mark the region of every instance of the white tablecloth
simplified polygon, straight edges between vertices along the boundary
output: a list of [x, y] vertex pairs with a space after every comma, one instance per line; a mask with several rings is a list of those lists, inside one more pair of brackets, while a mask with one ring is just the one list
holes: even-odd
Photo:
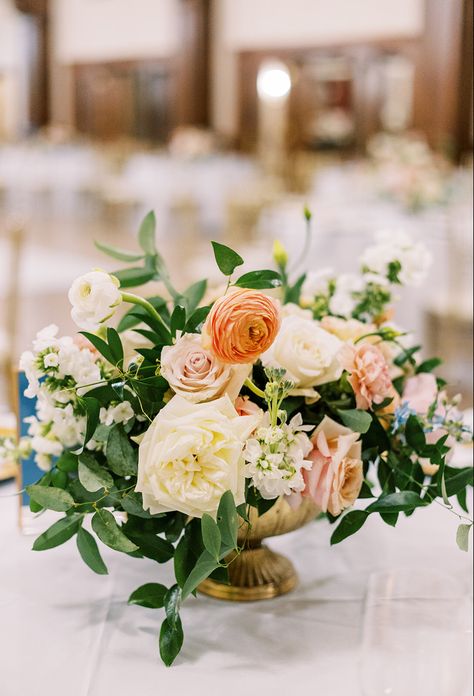
[[[456, 518], [436, 505], [418, 512], [410, 519], [402, 519], [396, 529], [386, 526], [377, 518], [371, 518], [356, 536], [331, 549], [329, 543], [330, 527], [322, 521], [270, 542], [272, 547], [291, 556], [300, 576], [300, 586], [292, 593], [274, 600], [248, 604], [227, 603], [203, 597], [188, 599], [181, 612], [186, 635], [183, 650], [172, 669], [164, 668], [159, 659], [156, 640], [163, 612], [125, 605], [128, 595], [145, 581], [171, 583], [171, 569], [103, 549], [110, 575], [97, 577], [81, 561], [73, 541], [46, 553], [31, 552], [32, 537], [20, 535], [16, 525], [16, 498], [6, 496], [15, 491], [12, 484], [0, 488], [0, 696], [107, 696], [129, 694], [156, 696], [167, 694], [246, 696], [286, 696], [294, 690], [309, 696], [361, 696], [360, 663], [364, 601], [369, 575], [375, 571], [405, 569], [449, 574], [468, 596], [471, 573], [471, 557], [457, 549], [455, 542]], [[461, 656], [461, 668], [469, 683], [469, 660]], [[469, 630], [460, 640], [469, 655]], [[419, 691], [417, 696], [434, 696], [432, 691]], [[458, 690], [446, 696], [465, 696]]]

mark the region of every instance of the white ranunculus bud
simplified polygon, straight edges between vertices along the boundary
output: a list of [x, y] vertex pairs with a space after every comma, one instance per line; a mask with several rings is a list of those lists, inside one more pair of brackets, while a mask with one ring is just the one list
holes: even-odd
[[96, 331], [100, 325], [112, 316], [116, 308], [122, 300], [121, 294], [119, 290], [119, 281], [113, 276], [105, 272], [96, 270], [79, 277], [73, 283], [68, 293], [68, 297], [72, 305], [71, 315], [73, 320], [80, 328], [91, 331]]

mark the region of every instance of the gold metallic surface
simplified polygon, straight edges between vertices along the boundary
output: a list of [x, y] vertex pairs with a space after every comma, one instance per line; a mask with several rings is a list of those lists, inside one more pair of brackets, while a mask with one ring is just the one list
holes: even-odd
[[255, 508], [251, 508], [250, 518], [251, 527], [243, 521], [239, 531], [238, 542], [245, 547], [239, 554], [233, 554], [227, 558], [230, 584], [228, 585], [208, 579], [201, 583], [198, 588], [199, 592], [215, 598], [233, 601], [253, 601], [272, 598], [290, 591], [297, 585], [298, 579], [292, 563], [282, 555], [273, 551], [261, 543], [263, 538], [284, 534], [301, 527], [316, 517], [319, 511], [311, 500], [304, 499], [299, 508], [294, 511], [284, 499], [280, 498], [268, 512], [259, 517]]

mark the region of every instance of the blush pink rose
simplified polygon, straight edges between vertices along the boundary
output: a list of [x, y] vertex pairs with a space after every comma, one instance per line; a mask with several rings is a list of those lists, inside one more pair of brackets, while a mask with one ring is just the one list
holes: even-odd
[[377, 346], [365, 343], [358, 346], [344, 345], [340, 352], [339, 356], [342, 366], [349, 374], [348, 380], [352, 387], [355, 395], [357, 408], [366, 410], [371, 408], [373, 404], [379, 404], [388, 396], [392, 394], [393, 387], [389, 372], [389, 367], [382, 352]]
[[307, 456], [312, 462], [311, 469], [302, 471], [306, 486], [302, 493], [303, 497], [310, 497], [323, 512], [328, 512], [334, 516], [338, 515], [346, 508], [353, 504], [357, 498], [363, 482], [363, 466], [361, 456], [361, 442], [358, 434], [325, 416], [323, 420], [312, 435], [313, 451]]
[[173, 346], [164, 346], [161, 356], [161, 373], [175, 393], [194, 403], [200, 403], [216, 399], [227, 394], [231, 400], [235, 400], [250, 370], [250, 365], [237, 365], [233, 366], [223, 363], [214, 355], [202, 346], [201, 335], [197, 334], [185, 334], [179, 338]]

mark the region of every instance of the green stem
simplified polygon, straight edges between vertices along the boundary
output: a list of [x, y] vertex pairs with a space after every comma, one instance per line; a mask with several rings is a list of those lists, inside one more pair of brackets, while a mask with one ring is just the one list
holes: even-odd
[[259, 388], [252, 382], [250, 378], [247, 378], [244, 383], [244, 385], [248, 388], [257, 396], [263, 399], [265, 399], [265, 392], [263, 391]]
[[122, 297], [123, 301], [143, 307], [151, 316], [157, 320], [169, 331], [169, 328], [166, 324], [163, 319], [157, 311], [149, 301], [139, 296], [135, 295], [131, 293], [121, 292]]

